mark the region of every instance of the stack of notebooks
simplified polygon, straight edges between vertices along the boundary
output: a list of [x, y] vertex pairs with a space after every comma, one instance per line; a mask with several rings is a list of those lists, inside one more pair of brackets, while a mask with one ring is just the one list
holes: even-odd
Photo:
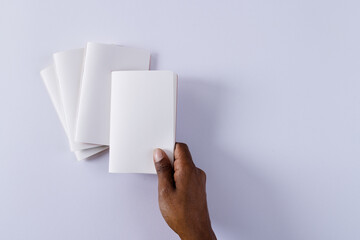
[[70, 148], [78, 160], [85, 159], [109, 148], [109, 172], [134, 173], [155, 173], [152, 154], [154, 148], [163, 148], [172, 162], [175, 139], [177, 92], [177, 75], [170, 71], [150, 71], [150, 52], [142, 49], [106, 44], [88, 43], [85, 48], [66, 51], [53, 54], [53, 64], [40, 72], [48, 93], [69, 141]]

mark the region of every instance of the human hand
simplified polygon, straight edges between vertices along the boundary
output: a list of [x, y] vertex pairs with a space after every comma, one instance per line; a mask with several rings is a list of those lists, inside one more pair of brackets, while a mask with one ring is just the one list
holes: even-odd
[[211, 226], [207, 205], [206, 194], [206, 176], [204, 171], [196, 167], [193, 161], [187, 145], [182, 143], [176, 143], [174, 153], [174, 169], [167, 156], [163, 150], [159, 149], [154, 149], [154, 162], [158, 177], [158, 189], [159, 205], [162, 215], [167, 223], [179, 236], [183, 240], [212, 240], [216, 238]]

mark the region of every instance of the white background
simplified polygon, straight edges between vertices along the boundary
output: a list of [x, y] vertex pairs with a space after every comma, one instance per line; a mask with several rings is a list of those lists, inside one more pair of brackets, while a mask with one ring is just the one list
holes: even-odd
[[65, 135], [38, 72], [50, 62], [52, 53], [61, 50], [83, 47], [87, 41], [113, 43], [146, 48], [152, 51], [152, 69], [173, 70], [179, 74], [179, 90], [177, 140], [189, 143], [195, 163], [207, 172], [208, 201], [213, 227], [219, 239], [292, 240], [324, 239], [359, 240], [360, 236], [360, 7], [359, 1], [305, 0], [291, 1], [267, 0], [214, 1], [134, 0], [83, 0], [42, 1], [30, 0], [0, 0], [0, 239], [87, 239], [178, 239], [161, 218], [157, 203], [157, 181], [155, 175], [119, 174], [108, 174], [108, 153], [79, 163], [70, 151]]

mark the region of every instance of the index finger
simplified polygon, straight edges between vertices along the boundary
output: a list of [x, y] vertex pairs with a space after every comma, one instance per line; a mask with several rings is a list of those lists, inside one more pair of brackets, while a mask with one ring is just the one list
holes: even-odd
[[188, 147], [185, 143], [176, 143], [174, 153], [174, 168], [176, 172], [176, 169], [191, 168], [195, 168], [195, 165], [192, 159], [192, 157]]

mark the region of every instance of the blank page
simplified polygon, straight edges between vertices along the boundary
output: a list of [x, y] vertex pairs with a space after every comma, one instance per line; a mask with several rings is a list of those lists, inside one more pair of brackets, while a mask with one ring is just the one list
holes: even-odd
[[73, 151], [95, 147], [99, 146], [98, 145], [75, 142], [75, 130], [77, 117], [77, 113], [80, 90], [80, 84], [82, 75], [84, 54], [84, 49], [77, 49], [55, 53], [53, 57], [55, 65], [55, 69], [58, 77], [60, 89], [60, 93], [63, 105], [64, 112], [65, 116], [66, 124], [68, 128], [68, 132], [71, 150]]
[[50, 98], [53, 105], [66, 134], [68, 136], [67, 132], [68, 132], [64, 113], [63, 106], [60, 95], [58, 78], [57, 77], [55, 69], [53, 65], [52, 65], [42, 70], [41, 70], [40, 74], [42, 78]]
[[119, 70], [148, 70], [150, 63], [150, 55], [149, 51], [141, 49], [125, 47], [113, 45], [89, 43], [87, 44], [80, 98], [75, 140], [81, 142], [105, 145], [109, 145], [110, 118], [111, 82], [111, 72]]
[[176, 114], [177, 82], [177, 76], [173, 72], [167, 71], [120, 71], [112, 73], [111, 114], [110, 151], [109, 172], [116, 173], [156, 173], [153, 161], [153, 149], [158, 148], [164, 149], [171, 162], [173, 161], [173, 153], [175, 142]]
[[[59, 87], [59, 83], [54, 66], [51, 66], [44, 69], [40, 72], [42, 78], [49, 95], [54, 107], [56, 112], [68, 138], [69, 138], [68, 132], [68, 128], [66, 124], [65, 116], [61, 99]], [[75, 151], [75, 155], [77, 159], [78, 160], [82, 160], [93, 155], [98, 153], [108, 148], [107, 146], [100, 146], [98, 147], [92, 148]]]

